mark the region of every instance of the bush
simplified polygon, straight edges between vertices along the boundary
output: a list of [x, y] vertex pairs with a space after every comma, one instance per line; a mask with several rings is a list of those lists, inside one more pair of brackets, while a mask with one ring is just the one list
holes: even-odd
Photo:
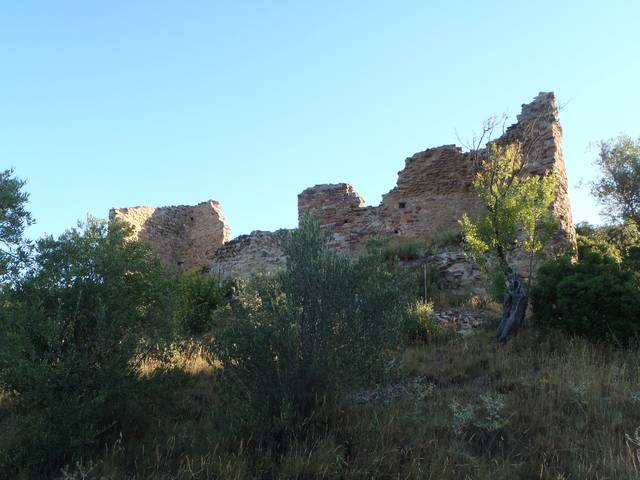
[[398, 260], [402, 260], [406, 261], [411, 260], [415, 260], [423, 257], [425, 254], [426, 243], [422, 240], [410, 239], [389, 239], [384, 246], [384, 255], [385, 259], [391, 261]]
[[640, 244], [640, 233], [637, 226], [632, 223], [627, 223], [598, 226], [594, 226], [586, 222], [581, 222], [576, 225], [578, 256], [581, 259], [587, 252], [593, 252], [610, 255], [617, 260], [621, 260], [625, 257]]
[[180, 332], [190, 335], [200, 335], [211, 330], [214, 325], [213, 314], [216, 309], [228, 302], [231, 295], [233, 285], [231, 281], [222, 282], [208, 274], [198, 271], [189, 271], [179, 276], [176, 282], [174, 292], [174, 319]]
[[494, 453], [497, 448], [503, 447], [506, 440], [509, 421], [504, 412], [505, 404], [503, 396], [496, 393], [485, 393], [480, 396], [480, 404], [462, 405], [454, 400], [450, 405], [453, 417], [451, 427], [454, 434], [465, 437], [481, 447], [482, 452]]
[[587, 251], [581, 260], [574, 263], [567, 257], [551, 261], [542, 266], [538, 273], [537, 284], [532, 291], [531, 300], [536, 324], [543, 329], [556, 328], [569, 333], [596, 339], [610, 341], [620, 345], [626, 345], [637, 337], [640, 327], [640, 292], [633, 273], [625, 269], [610, 256]]
[[403, 330], [403, 335], [407, 344], [411, 345], [437, 343], [438, 341], [452, 338], [456, 334], [455, 329], [452, 325], [444, 325], [439, 323], [435, 317], [433, 306], [432, 302], [419, 301], [412, 304], [408, 307]]
[[315, 414], [324, 402], [336, 399], [344, 390], [383, 376], [390, 352], [399, 345], [402, 314], [402, 290], [393, 274], [388, 271], [380, 254], [371, 254], [356, 261], [328, 249], [327, 235], [311, 217], [306, 217], [301, 226], [284, 245], [288, 267], [276, 277], [277, 287], [265, 288], [253, 295], [255, 300], [237, 309], [239, 318], [233, 322], [214, 340], [211, 359], [221, 361], [221, 395], [226, 425], [236, 432], [267, 434], [276, 439], [304, 425], [304, 420]]
[[19, 414], [14, 436], [3, 439], [0, 455], [0, 472], [9, 475], [17, 470], [32, 472], [34, 476], [52, 471], [90, 451], [95, 451], [105, 439], [122, 430], [126, 416], [136, 407], [137, 363], [154, 351], [158, 338], [168, 330], [165, 300], [168, 296], [164, 275], [157, 260], [146, 247], [136, 242], [126, 242], [128, 231], [122, 224], [91, 221], [82, 229], [72, 229], [56, 240], [50, 237], [40, 240], [36, 247], [36, 257], [31, 268], [14, 288], [3, 296], [0, 317], [0, 388], [13, 394]]

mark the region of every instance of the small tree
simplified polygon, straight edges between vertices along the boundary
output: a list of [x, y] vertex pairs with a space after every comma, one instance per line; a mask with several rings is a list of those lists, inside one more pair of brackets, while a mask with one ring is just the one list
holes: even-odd
[[636, 226], [640, 226], [640, 138], [635, 140], [626, 135], [621, 135], [615, 139], [603, 140], [598, 143], [599, 149], [599, 156], [595, 164], [600, 168], [602, 176], [591, 184], [592, 188], [592, 193], [603, 207], [603, 213], [615, 221], [632, 221]]
[[490, 143], [487, 150], [487, 155], [473, 181], [473, 187], [480, 197], [484, 210], [474, 223], [466, 214], [461, 219], [464, 241], [468, 251], [480, 266], [496, 268], [506, 281], [507, 291], [504, 300], [503, 318], [498, 332], [498, 340], [503, 343], [521, 327], [527, 307], [527, 292], [522, 287], [522, 280], [513, 266], [512, 255], [517, 248], [529, 253], [528, 283], [529, 287], [537, 255], [541, 253], [555, 223], [549, 209], [554, 197], [555, 179], [550, 172], [543, 176], [525, 174], [521, 144], [514, 143], [505, 145]]
[[24, 229], [33, 223], [32, 217], [25, 207], [29, 197], [27, 193], [22, 191], [26, 181], [14, 177], [12, 168], [0, 172], [0, 280], [5, 281], [8, 274], [15, 273], [27, 258], [27, 245], [23, 238]]

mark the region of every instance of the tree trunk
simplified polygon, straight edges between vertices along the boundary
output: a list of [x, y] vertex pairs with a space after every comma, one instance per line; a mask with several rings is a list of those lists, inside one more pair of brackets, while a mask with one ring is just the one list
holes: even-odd
[[528, 302], [528, 297], [524, 292], [521, 278], [516, 272], [512, 271], [508, 273], [508, 288], [504, 298], [502, 319], [497, 332], [497, 342], [505, 344], [510, 337], [515, 335], [520, 329], [524, 321]]

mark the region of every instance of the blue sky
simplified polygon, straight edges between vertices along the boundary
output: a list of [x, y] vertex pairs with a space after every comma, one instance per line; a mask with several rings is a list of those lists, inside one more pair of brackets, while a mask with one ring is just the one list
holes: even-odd
[[406, 157], [418, 151], [470, 137], [488, 115], [505, 111], [513, 116], [540, 91], [555, 91], [564, 107], [561, 114], [574, 220], [598, 221], [597, 208], [585, 188], [576, 187], [596, 174], [589, 142], [623, 133], [639, 136], [640, 88], [640, 2], [634, 1], [323, 1], [37, 1], [1, 1], [0, 7], [0, 168], [15, 167], [17, 175], [28, 180], [31, 210], [37, 222], [28, 235], [58, 234], [89, 214], [103, 218], [113, 206], [194, 204], [211, 198], [220, 200], [234, 236], [254, 230], [296, 226], [297, 193], [317, 183], [351, 182], [370, 204], [378, 204], [381, 195], [392, 188]]

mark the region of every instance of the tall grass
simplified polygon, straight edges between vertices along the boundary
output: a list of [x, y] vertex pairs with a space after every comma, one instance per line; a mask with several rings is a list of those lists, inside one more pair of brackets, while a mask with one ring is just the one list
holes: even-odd
[[[387, 404], [356, 405], [347, 401], [329, 411], [317, 411], [303, 434], [282, 448], [263, 440], [259, 445], [251, 436], [237, 442], [215, 436], [217, 416], [211, 406], [217, 394], [211, 371], [183, 363], [171, 373], [164, 373], [154, 381], [166, 383], [165, 395], [146, 407], [150, 426], [136, 438], [123, 438], [97, 458], [88, 459], [79, 467], [72, 464], [66, 472], [71, 479], [75, 468], [91, 466], [96, 478], [176, 479], [327, 478], [538, 479], [630, 479], [639, 476], [636, 448], [625, 440], [640, 424], [640, 355], [560, 335], [543, 337], [527, 330], [505, 348], [497, 348], [491, 341], [492, 328], [472, 336], [454, 339], [445, 344], [409, 347], [400, 358], [407, 382], [416, 378], [429, 386], [425, 393], [400, 397]], [[453, 405], [471, 409], [474, 421], [464, 428], [456, 428]], [[486, 423], [486, 399], [498, 399], [504, 406], [493, 411], [496, 430]], [[197, 355], [192, 358], [194, 365], [203, 365]]]

